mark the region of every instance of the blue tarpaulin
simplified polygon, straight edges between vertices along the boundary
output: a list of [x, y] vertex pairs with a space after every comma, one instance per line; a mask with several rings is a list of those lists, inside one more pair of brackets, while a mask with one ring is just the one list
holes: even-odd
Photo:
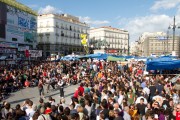
[[147, 68], [145, 69], [150, 70], [171, 70], [180, 68], [180, 60], [174, 60], [170, 57], [166, 57], [168, 56], [164, 57], [156, 58], [152, 59], [148, 59], [147, 63], [146, 61], [146, 66]]
[[103, 53], [105, 54], [99, 53], [95, 53], [97, 54], [91, 54], [79, 57], [82, 58], [95, 58], [101, 60], [103, 59], [106, 60], [108, 56], [108, 54]]

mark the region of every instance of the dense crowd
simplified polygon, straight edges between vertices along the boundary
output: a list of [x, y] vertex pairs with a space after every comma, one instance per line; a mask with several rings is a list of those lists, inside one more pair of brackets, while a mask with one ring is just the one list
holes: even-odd
[[[171, 76], [165, 75], [145, 75], [144, 70], [145, 66], [143, 62], [138, 62], [134, 61], [125, 63], [117, 62], [93, 61], [89, 60], [75, 61], [63, 61], [56, 63], [46, 62], [34, 64], [28, 67], [21, 68], [7, 69], [5, 67], [1, 69], [0, 82], [0, 98], [3, 102], [1, 106], [1, 119], [8, 120], [79, 120], [180, 120], [180, 102], [179, 98], [180, 92], [180, 78], [174, 83], [171, 82]], [[35, 105], [32, 100], [27, 99], [22, 105], [17, 104], [15, 108], [11, 107], [10, 103], [4, 101], [10, 93], [22, 89], [26, 89], [26, 87], [37, 87], [39, 91], [40, 97], [39, 104]], [[70, 101], [66, 101], [64, 97], [64, 86], [74, 85], [75, 84], [79, 84], [79, 86], [74, 93]], [[49, 92], [50, 86], [55, 90], [60, 89], [60, 99], [56, 100], [51, 97], [48, 98], [48, 102], [45, 102], [44, 95], [45, 92]], [[55, 101], [60, 101], [57, 105]]]

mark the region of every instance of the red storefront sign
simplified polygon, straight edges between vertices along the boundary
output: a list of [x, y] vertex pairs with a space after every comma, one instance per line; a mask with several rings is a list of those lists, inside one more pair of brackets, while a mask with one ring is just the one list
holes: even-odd
[[107, 50], [107, 53], [117, 53], [119, 51], [115, 50]]

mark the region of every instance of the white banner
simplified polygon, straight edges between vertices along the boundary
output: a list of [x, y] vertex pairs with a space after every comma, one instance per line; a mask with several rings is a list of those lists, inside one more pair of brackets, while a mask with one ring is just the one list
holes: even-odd
[[18, 46], [18, 51], [22, 51], [29, 50], [29, 46]]
[[42, 50], [29, 50], [30, 57], [42, 57]]

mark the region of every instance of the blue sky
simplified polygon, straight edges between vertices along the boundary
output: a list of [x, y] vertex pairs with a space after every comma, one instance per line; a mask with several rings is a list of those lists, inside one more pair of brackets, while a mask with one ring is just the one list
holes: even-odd
[[128, 30], [130, 34], [130, 41], [134, 41], [137, 40], [140, 35], [144, 32], [157, 32], [162, 31], [166, 32], [169, 25], [173, 23], [173, 18], [174, 14], [176, 17], [176, 21], [180, 23], [180, 0], [15, 0], [17, 1], [24, 4], [37, 11], [40, 13], [65, 13], [80, 17], [80, 20], [89, 24], [91, 27], [110, 26], [122, 29]]

